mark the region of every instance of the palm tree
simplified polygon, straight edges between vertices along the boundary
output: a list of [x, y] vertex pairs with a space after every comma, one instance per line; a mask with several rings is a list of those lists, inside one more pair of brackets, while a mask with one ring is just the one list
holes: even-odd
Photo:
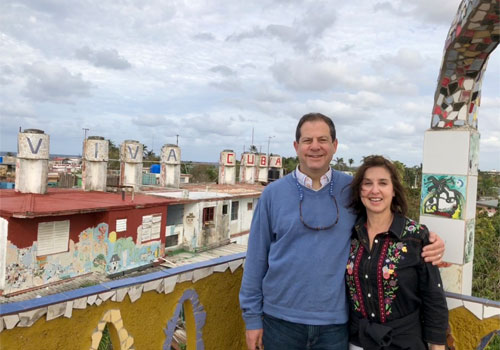
[[349, 166], [351, 169], [353, 162], [354, 164], [354, 161], [351, 157], [350, 159], [348, 159]]

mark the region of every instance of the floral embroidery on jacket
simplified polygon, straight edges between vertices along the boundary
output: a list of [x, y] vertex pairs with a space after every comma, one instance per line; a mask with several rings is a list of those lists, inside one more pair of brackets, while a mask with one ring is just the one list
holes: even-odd
[[401, 259], [404, 259], [403, 253], [407, 253], [407, 246], [402, 242], [395, 242], [391, 241], [388, 246], [386, 256], [382, 268], [383, 284], [383, 300], [385, 315], [390, 315], [392, 312], [391, 304], [396, 297], [396, 292], [398, 289], [398, 282], [396, 268], [397, 270], [397, 265]]
[[347, 267], [347, 271], [346, 280], [348, 288], [353, 305], [355, 311], [361, 311], [360, 299], [357, 292], [354, 271], [355, 266], [354, 265], [356, 258], [360, 245], [358, 240], [352, 239]]

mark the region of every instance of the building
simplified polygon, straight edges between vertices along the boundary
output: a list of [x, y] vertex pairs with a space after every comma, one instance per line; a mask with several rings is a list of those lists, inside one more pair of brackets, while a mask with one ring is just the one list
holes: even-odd
[[164, 253], [167, 206], [177, 200], [136, 194], [124, 196], [119, 194], [99, 192], [85, 192], [78, 190], [66, 190], [51, 189], [45, 194], [18, 193], [12, 190], [1, 190], [0, 195], [0, 289], [4, 294], [16, 292], [94, 272], [109, 274], [113, 274], [147, 265]]

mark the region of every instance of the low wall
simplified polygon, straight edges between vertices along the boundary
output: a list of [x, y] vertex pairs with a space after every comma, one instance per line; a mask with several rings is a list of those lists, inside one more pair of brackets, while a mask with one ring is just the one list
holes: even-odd
[[176, 322], [184, 305], [187, 333], [187, 346], [188, 350], [213, 349], [244, 349], [244, 325], [239, 309], [238, 294], [242, 276], [243, 253], [231, 256], [131, 278], [108, 282], [103, 284], [21, 302], [0, 305], [0, 346], [1, 350], [70, 349], [82, 350], [97, 349], [102, 336], [103, 328], [108, 324], [114, 349], [162, 349], [169, 350]]
[[[162, 271], [110, 282], [31, 300], [0, 305], [0, 346], [2, 350], [60, 349], [97, 350], [105, 326], [107, 323], [114, 349], [127, 350], [157, 349], [170, 350], [171, 341], [182, 306], [184, 306], [187, 334], [187, 350], [245, 350], [244, 325], [239, 308], [238, 294], [241, 281], [245, 254], [242, 253]], [[447, 293], [447, 300], [450, 311], [450, 331], [448, 343], [450, 349], [459, 350], [483, 349], [493, 336], [500, 335], [500, 302]]]

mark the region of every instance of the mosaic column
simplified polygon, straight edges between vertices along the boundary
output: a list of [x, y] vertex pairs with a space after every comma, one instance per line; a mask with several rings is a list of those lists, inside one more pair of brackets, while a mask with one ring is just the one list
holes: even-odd
[[478, 167], [479, 139], [477, 115], [480, 98], [480, 90], [489, 55], [498, 45], [500, 32], [499, 21], [499, 2], [490, 0], [476, 1], [463, 0], [460, 5], [446, 40], [442, 65], [435, 95], [431, 121], [431, 129], [426, 131], [424, 141], [423, 172], [420, 222], [439, 234], [446, 242], [446, 252], [442, 260], [456, 264], [441, 271], [444, 285], [447, 291], [470, 295], [472, 287], [472, 270]]

